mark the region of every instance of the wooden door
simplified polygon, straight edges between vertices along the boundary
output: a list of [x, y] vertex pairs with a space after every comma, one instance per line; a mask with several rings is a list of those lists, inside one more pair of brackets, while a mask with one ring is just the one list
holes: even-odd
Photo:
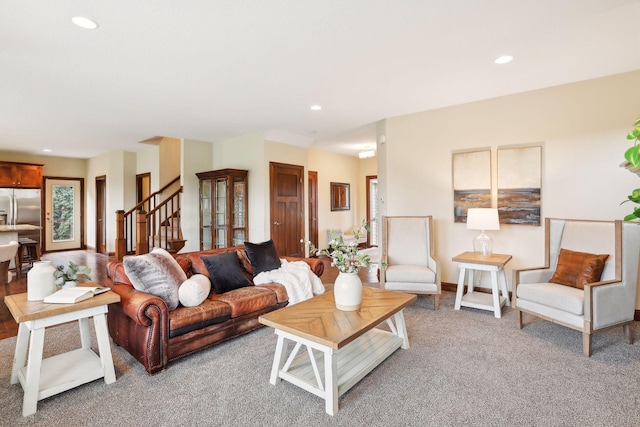
[[308, 228], [309, 226], [309, 240], [317, 249], [318, 245], [318, 175], [317, 171], [308, 171], [308, 177], [309, 221]]
[[96, 177], [96, 251], [105, 254], [107, 253], [106, 244], [106, 220], [105, 222], [106, 214], [106, 176]]
[[304, 238], [304, 222], [303, 214], [304, 192], [303, 181], [304, 167], [301, 166], [270, 162], [270, 217], [271, 221], [270, 234], [275, 244], [278, 254], [282, 256], [304, 256], [303, 244], [299, 241]]
[[[146, 199], [151, 193], [151, 188], [150, 173], [144, 173], [136, 175], [136, 202], [139, 203]], [[147, 202], [142, 208], [145, 212], [149, 213], [150, 207], [149, 202]]]

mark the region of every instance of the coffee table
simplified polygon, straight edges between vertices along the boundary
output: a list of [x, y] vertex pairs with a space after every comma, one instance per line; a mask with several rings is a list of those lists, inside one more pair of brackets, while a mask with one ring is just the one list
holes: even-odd
[[[378, 289], [364, 286], [361, 308], [352, 312], [341, 311], [336, 308], [332, 291], [288, 307], [259, 316], [260, 323], [274, 328], [278, 337], [270, 380], [274, 386], [282, 379], [298, 386], [324, 399], [327, 414], [334, 415], [338, 410], [338, 398], [342, 395], [399, 348], [408, 349], [409, 343], [402, 310], [416, 300], [416, 295]], [[376, 327], [386, 321], [391, 332]], [[289, 342], [295, 343], [287, 358], [285, 350], [290, 348]]]
[[[108, 304], [120, 301], [120, 295], [110, 291], [74, 304], [46, 304], [41, 301], [29, 301], [26, 293], [4, 296], [6, 305], [19, 326], [11, 376], [11, 385], [20, 382], [24, 390], [23, 407], [23, 417], [37, 412], [37, 401], [100, 378], [104, 378], [105, 383], [110, 384], [116, 381], [105, 315], [108, 310]], [[51, 326], [75, 320], [79, 321], [81, 348], [42, 360], [44, 342], [45, 328]], [[93, 316], [99, 356], [91, 349], [91, 339], [88, 320]]]

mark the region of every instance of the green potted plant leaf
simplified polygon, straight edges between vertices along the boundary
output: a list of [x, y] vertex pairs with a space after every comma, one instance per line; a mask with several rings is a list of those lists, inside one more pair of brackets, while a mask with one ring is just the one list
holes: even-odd
[[90, 275], [91, 271], [89, 267], [76, 264], [70, 261], [68, 267], [66, 268], [62, 265], [56, 266], [56, 269], [53, 273], [55, 280], [55, 284], [60, 287], [64, 285], [68, 282], [75, 282], [81, 277], [91, 281]]
[[[635, 121], [633, 129], [631, 129], [627, 135], [627, 140], [633, 141], [633, 145], [626, 150], [624, 156], [627, 162], [623, 164], [626, 168], [640, 176], [640, 117]], [[629, 202], [640, 204], [640, 188], [636, 188], [621, 204]], [[640, 207], [635, 207], [632, 213], [625, 216], [623, 220], [630, 221], [640, 219]]]
[[634, 124], [633, 130], [632, 128], [627, 135], [627, 140], [635, 141], [634, 142], [633, 146], [629, 147], [626, 151], [624, 155], [625, 158], [632, 168], [636, 168], [640, 167], [640, 116]]

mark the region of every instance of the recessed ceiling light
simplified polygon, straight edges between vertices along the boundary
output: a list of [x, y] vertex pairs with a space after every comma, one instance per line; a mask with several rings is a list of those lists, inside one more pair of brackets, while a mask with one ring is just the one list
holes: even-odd
[[52, 150], [50, 149], [44, 149], [41, 151], [46, 152], [52, 152]]
[[88, 18], [81, 16], [76, 16], [71, 18], [71, 21], [76, 25], [82, 28], [87, 29], [96, 29], [98, 28], [98, 24], [94, 21]]
[[513, 60], [513, 56], [508, 55], [504, 55], [499, 57], [494, 60], [494, 63], [499, 64], [505, 64], [510, 62]]
[[310, 109], [314, 111], [320, 111], [322, 108], [322, 106], [317, 104], [315, 104], [310, 106]]

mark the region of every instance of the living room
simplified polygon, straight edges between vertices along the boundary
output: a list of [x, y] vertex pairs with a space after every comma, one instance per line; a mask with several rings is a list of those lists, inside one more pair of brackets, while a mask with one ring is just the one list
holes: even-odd
[[[442, 283], [456, 284], [459, 270], [452, 257], [470, 249], [476, 232], [454, 221], [453, 154], [479, 150], [490, 150], [492, 183], [498, 182], [498, 149], [541, 146], [541, 215], [545, 217], [606, 220], [622, 219], [631, 208], [620, 204], [638, 184], [638, 177], [619, 166], [629, 142], [624, 138], [640, 113], [640, 66], [632, 61], [614, 72], [605, 67], [566, 81], [561, 67], [546, 72], [557, 76], [556, 83], [520, 91], [505, 88], [486, 96], [415, 110], [411, 101], [402, 113], [379, 116], [370, 123], [377, 156], [369, 160], [331, 150], [287, 132], [254, 131], [212, 141], [145, 128], [129, 149], [112, 149], [90, 157], [77, 158], [23, 151], [21, 141], [13, 138], [0, 149], [0, 160], [43, 163], [45, 176], [83, 178], [85, 182], [84, 242], [90, 251], [96, 248], [95, 178], [107, 177], [107, 252], [115, 251], [115, 212], [135, 204], [135, 175], [151, 172], [153, 189], [161, 187], [163, 155], [158, 145], [137, 142], [158, 134], [177, 139], [183, 199], [183, 232], [187, 251], [199, 248], [198, 172], [222, 168], [249, 169], [249, 240], [259, 242], [270, 239], [269, 162], [293, 164], [318, 173], [319, 247], [326, 247], [326, 229], [350, 230], [366, 217], [365, 176], [378, 175], [380, 215], [433, 215], [436, 255], [442, 266]], [[204, 425], [247, 425], [263, 420], [265, 424], [358, 425], [512, 425], [634, 425], [640, 418], [635, 400], [638, 344], [628, 345], [616, 329], [599, 340], [592, 358], [582, 358], [580, 336], [541, 322], [519, 331], [508, 307], [503, 319], [470, 310], [453, 311], [450, 294], [435, 313], [429, 299], [420, 298], [406, 313], [411, 350], [400, 350], [340, 401], [341, 410], [333, 419], [325, 414], [318, 398], [292, 387], [267, 384], [276, 337], [267, 327], [180, 361], [152, 378], [129, 355], [113, 347], [117, 381], [111, 386], [99, 381], [43, 401], [36, 416], [22, 420], [19, 413], [5, 414], [15, 423], [48, 425], [69, 420], [100, 425], [133, 422], [146, 426], [163, 416], [161, 424], [188, 422]], [[510, 290], [512, 269], [544, 265], [544, 226], [506, 224], [491, 234], [495, 252], [514, 256], [506, 268]], [[8, 407], [16, 408], [23, 392], [8, 384], [13, 346], [3, 345], [1, 379]], [[352, 208], [347, 211], [330, 211], [330, 182], [350, 183]], [[66, 342], [68, 329], [54, 328], [51, 339], [55, 342]], [[514, 77], [506, 67], [494, 71], [508, 81]], [[632, 8], [637, 18], [638, 2], [616, 2]], [[91, 415], [80, 419], [86, 401]], [[150, 394], [169, 401], [151, 402]], [[633, 328], [638, 342], [638, 327], [635, 321]], [[246, 398], [247, 410], [238, 408]], [[640, 310], [640, 298], [636, 297], [636, 311]]]

